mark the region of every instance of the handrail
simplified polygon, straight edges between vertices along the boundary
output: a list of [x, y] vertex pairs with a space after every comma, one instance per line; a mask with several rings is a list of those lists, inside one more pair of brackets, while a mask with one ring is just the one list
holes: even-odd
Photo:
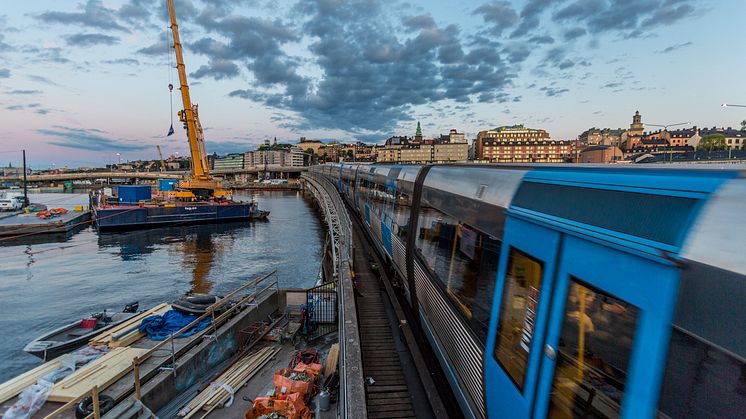
[[338, 414], [343, 418], [367, 418], [365, 387], [362, 366], [362, 359], [352, 270], [352, 242], [351, 223], [345, 207], [336, 189], [328, 180], [313, 172], [307, 172], [302, 175], [325, 214], [330, 236], [334, 236], [332, 243], [336, 281], [338, 285], [339, 317], [338, 333], [340, 348], [339, 368], [340, 372], [340, 393]]
[[[133, 359], [132, 368], [134, 373], [133, 388], [137, 400], [140, 400], [140, 391], [141, 387], [140, 378], [140, 366], [157, 350], [167, 343], [172, 342], [174, 338], [184, 333], [196, 324], [209, 316], [213, 316], [213, 324], [220, 322], [231, 314], [245, 303], [278, 284], [278, 281], [274, 281], [259, 291], [255, 291], [245, 296], [234, 305], [216, 318], [214, 316], [214, 310], [221, 307], [231, 301], [230, 299], [240, 292], [252, 286], [256, 286], [275, 274], [278, 270], [274, 270], [269, 273], [256, 278], [233, 291], [209, 307], [205, 313], [164, 340], [157, 344], [147, 352], [140, 356]], [[69, 409], [89, 395], [95, 400], [98, 396], [99, 390], [98, 386], [94, 386], [93, 388], [76, 398], [66, 403], [44, 418], [49, 419], [55, 417]], [[98, 403], [94, 403], [94, 413], [92, 413], [96, 419], [100, 419], [100, 413], [96, 415], [98, 408]], [[199, 332], [202, 334], [209, 329], [205, 329]]]

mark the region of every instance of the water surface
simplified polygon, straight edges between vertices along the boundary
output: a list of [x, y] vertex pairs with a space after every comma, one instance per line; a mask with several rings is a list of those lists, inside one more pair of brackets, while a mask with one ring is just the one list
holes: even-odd
[[[261, 208], [271, 211], [270, 220], [264, 222], [172, 227], [119, 233], [98, 233], [89, 227], [67, 239], [61, 238], [51, 243], [19, 244], [15, 241], [0, 243], [0, 383], [40, 363], [39, 359], [21, 351], [24, 345], [44, 332], [91, 313], [108, 308], [120, 310], [128, 302], [139, 301], [142, 309], [175, 299], [188, 291], [226, 293], [242, 284], [247, 279], [277, 268], [281, 287], [311, 287], [316, 280], [322, 251], [323, 228], [310, 200], [298, 192], [260, 192], [255, 195]], [[30, 196], [32, 202], [46, 203], [51, 207], [68, 207], [87, 202], [87, 194], [39, 194]], [[248, 195], [237, 198], [248, 200]]]

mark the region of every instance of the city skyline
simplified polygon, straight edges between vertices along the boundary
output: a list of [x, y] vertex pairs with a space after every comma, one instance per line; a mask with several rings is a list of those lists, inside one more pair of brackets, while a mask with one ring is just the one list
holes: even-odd
[[[573, 1], [541, 0], [506, 2], [465, 1], [453, 8], [446, 2], [313, 1], [293, 2], [215, 1], [211, 2], [175, 0], [193, 100], [200, 105], [209, 154], [245, 150], [269, 137], [383, 141], [391, 135], [412, 135], [418, 119], [428, 137], [456, 128], [474, 139], [478, 131], [504, 125], [520, 124], [548, 130], [553, 138], [572, 139], [590, 127], [626, 128], [634, 111], [639, 110], [652, 125], [688, 121], [701, 126], [737, 126], [746, 113], [718, 107], [723, 102], [742, 102], [737, 69], [745, 59], [735, 54], [737, 45], [723, 21], [746, 12], [746, 4], [734, 2], [671, 1]], [[176, 135], [165, 137], [172, 119], [167, 86], [177, 75], [170, 71], [165, 3], [136, 0], [89, 0], [78, 2], [35, 1], [10, 5], [0, 15], [0, 92], [0, 119], [5, 129], [0, 135], [0, 163], [18, 162], [13, 150], [27, 148], [32, 166], [105, 164], [119, 153], [127, 159], [155, 158], [158, 143], [166, 154], [188, 153], [185, 135], [174, 115]], [[180, 96], [175, 91], [173, 113], [180, 109]]]

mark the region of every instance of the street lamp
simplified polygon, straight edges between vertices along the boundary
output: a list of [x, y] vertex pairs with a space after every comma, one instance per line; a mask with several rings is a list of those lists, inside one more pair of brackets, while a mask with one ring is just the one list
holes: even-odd
[[[685, 125], [689, 125], [691, 123], [689, 122], [681, 122], [683, 123], [665, 124], [666, 125], [660, 124], [646, 124], [649, 126], [659, 127], [663, 128], [663, 130], [667, 132], [669, 127]], [[672, 145], [669, 140], [669, 161], [673, 162], [672, 161]]]

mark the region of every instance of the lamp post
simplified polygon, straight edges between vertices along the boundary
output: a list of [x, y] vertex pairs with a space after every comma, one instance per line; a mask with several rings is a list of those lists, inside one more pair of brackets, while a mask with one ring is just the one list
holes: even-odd
[[[679, 126], [684, 125], [688, 125], [691, 123], [689, 122], [681, 122], [683, 123], [665, 124], [645, 124], [649, 126], [659, 127], [663, 128], [663, 131], [668, 132], [668, 127]], [[669, 140], [669, 161], [672, 162], [672, 145]]]

